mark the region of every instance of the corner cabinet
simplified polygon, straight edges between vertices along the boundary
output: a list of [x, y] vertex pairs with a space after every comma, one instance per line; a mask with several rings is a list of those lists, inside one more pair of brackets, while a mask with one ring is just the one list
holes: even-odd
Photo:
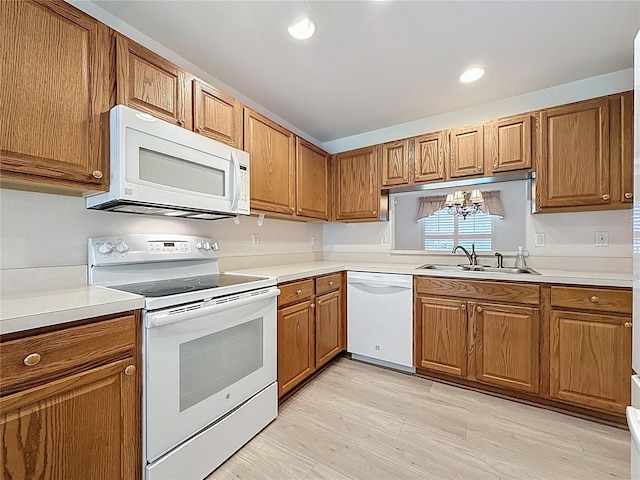
[[379, 175], [379, 148], [375, 146], [355, 150], [338, 154], [333, 157], [334, 193], [334, 219], [340, 221], [373, 221], [382, 219], [386, 215], [385, 198], [381, 194], [381, 187]]
[[108, 111], [112, 104], [110, 93], [112, 89], [111, 58], [113, 51], [110, 28], [62, 1], [4, 1], [0, 3], [0, 49], [3, 53], [3, 75], [0, 93], [1, 114], [0, 145], [0, 178], [2, 186], [16, 187], [40, 185], [37, 189], [59, 193], [89, 194], [109, 190], [109, 160], [102, 137], [108, 126]]
[[67, 480], [111, 480], [116, 478], [139, 479], [141, 475], [141, 395], [140, 390], [138, 314], [93, 321], [89, 323], [7, 340], [0, 338], [2, 351], [0, 381], [2, 392], [0, 399], [0, 430], [3, 454], [0, 478], [63, 478]]
[[342, 272], [318, 277], [304, 279], [280, 285], [281, 293], [278, 299], [278, 393], [281, 398], [301, 384], [319, 368], [326, 364], [345, 349], [344, 332], [344, 319], [345, 305], [343, 295], [343, 277]]

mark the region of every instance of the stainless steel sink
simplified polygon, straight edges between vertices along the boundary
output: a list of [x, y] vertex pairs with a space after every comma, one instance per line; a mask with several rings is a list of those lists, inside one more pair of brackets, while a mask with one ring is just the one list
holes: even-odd
[[431, 264], [426, 264], [416, 268], [420, 269], [456, 272], [464, 271], [483, 272], [493, 273], [514, 274], [527, 274], [540, 275], [540, 273], [530, 268], [518, 269], [520, 268], [500, 268], [481, 265], [453, 265]]

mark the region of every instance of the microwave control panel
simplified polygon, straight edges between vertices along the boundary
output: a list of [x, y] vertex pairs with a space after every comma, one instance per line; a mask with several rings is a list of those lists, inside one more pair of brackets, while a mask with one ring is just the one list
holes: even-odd
[[246, 165], [240, 165], [240, 183], [239, 181], [240, 192], [237, 209], [239, 214], [250, 214], [249, 184], [249, 175]]

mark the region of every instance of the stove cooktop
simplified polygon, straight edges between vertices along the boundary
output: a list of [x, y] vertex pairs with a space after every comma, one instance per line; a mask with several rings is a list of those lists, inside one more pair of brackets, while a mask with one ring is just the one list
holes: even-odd
[[110, 286], [111, 288], [148, 297], [164, 297], [173, 295], [232, 286], [254, 282], [265, 279], [262, 277], [248, 276], [222, 273], [218, 274], [192, 277], [162, 280], [130, 284]]

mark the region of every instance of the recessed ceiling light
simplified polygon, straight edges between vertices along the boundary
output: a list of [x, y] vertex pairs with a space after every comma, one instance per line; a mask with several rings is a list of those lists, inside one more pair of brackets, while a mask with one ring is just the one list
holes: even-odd
[[459, 80], [460, 83], [470, 83], [476, 81], [482, 77], [485, 73], [485, 69], [481, 67], [474, 67], [468, 69], [460, 75]]
[[294, 24], [289, 26], [288, 29], [289, 34], [294, 38], [300, 40], [305, 40], [311, 38], [315, 34], [316, 28], [315, 22], [309, 17], [306, 17]]

